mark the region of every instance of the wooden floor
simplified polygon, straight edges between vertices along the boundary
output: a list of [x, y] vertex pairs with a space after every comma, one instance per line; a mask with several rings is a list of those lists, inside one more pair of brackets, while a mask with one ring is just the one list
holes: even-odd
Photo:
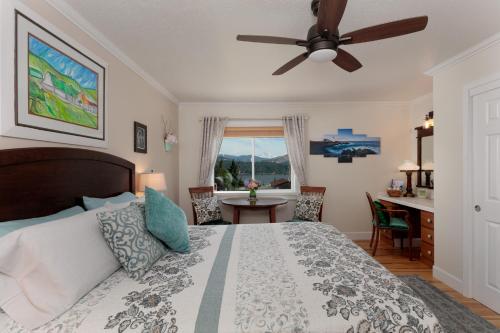
[[[395, 275], [417, 275], [429, 282], [436, 287], [452, 297], [457, 301], [470, 309], [471, 311], [489, 321], [498, 328], [500, 328], [500, 315], [483, 305], [473, 299], [467, 298], [460, 294], [441, 282], [432, 277], [432, 269], [429, 267], [418, 261], [409, 262], [407, 254], [403, 254], [399, 248], [394, 248], [390, 245], [382, 242], [377, 249], [376, 260], [383, 265]], [[369, 241], [356, 241], [357, 244], [367, 251], [369, 250]]]

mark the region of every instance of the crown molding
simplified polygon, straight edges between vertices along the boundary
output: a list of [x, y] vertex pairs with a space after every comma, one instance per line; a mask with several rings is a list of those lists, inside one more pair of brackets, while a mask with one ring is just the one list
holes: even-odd
[[213, 106], [266, 106], [271, 105], [279, 107], [281, 106], [284, 107], [288, 106], [297, 107], [312, 107], [317, 106], [340, 105], [352, 105], [356, 104], [363, 105], [373, 105], [373, 104], [394, 106], [406, 106], [410, 104], [413, 100], [408, 100], [404, 101], [322, 101], [318, 102], [312, 101], [293, 101], [289, 102], [285, 101], [256, 102], [250, 102], [246, 101], [238, 102], [239, 101], [225, 102], [210, 101], [204, 102], [205, 101], [180, 102], [179, 105], [180, 108], [187, 106], [206, 106], [204, 105]]
[[179, 100], [161, 84], [129, 57], [119, 48], [107, 38], [96, 28], [82, 16], [72, 7], [62, 0], [44, 0], [56, 10], [64, 16], [71, 22], [86, 33], [104, 48], [144, 80], [150, 85], [174, 103], [179, 105]]
[[417, 97], [409, 102], [413, 104], [415, 103], [418, 103], [426, 100], [430, 98], [432, 101], [433, 97], [433, 92], [430, 92], [430, 93]]
[[470, 48], [447, 60], [439, 64], [424, 72], [426, 75], [433, 76], [441, 72], [445, 69], [452, 66], [462, 62], [483, 51], [500, 43], [500, 32]]

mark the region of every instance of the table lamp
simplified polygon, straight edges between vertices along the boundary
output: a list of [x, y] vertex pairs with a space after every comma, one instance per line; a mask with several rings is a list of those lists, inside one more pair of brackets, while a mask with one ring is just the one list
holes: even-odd
[[425, 162], [422, 166], [422, 171], [424, 171], [425, 175], [425, 185], [426, 187], [430, 187], [431, 185], [431, 173], [432, 173], [434, 169], [433, 162]]
[[139, 174], [138, 185], [138, 192], [144, 192], [146, 187], [148, 187], [160, 192], [164, 191], [167, 189], [165, 177], [164, 173], [158, 173], [151, 170], [150, 172], [144, 173]]
[[411, 161], [407, 160], [405, 160], [403, 164], [398, 167], [399, 171], [404, 172], [405, 172], [407, 176], [407, 180], [406, 193], [403, 195], [406, 197], [414, 197], [412, 186], [412, 173], [419, 170], [421, 168], [420, 167]]

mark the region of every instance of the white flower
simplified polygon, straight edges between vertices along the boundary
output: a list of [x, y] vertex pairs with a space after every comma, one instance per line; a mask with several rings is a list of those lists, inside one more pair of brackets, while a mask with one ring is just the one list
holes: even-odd
[[167, 133], [165, 136], [165, 143], [172, 144], [176, 144], [177, 142], [177, 137], [172, 133]]

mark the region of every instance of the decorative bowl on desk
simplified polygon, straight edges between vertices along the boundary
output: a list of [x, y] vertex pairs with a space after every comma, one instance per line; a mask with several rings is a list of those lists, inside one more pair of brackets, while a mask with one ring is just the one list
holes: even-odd
[[402, 190], [398, 189], [387, 189], [387, 194], [391, 197], [401, 197], [403, 193]]

